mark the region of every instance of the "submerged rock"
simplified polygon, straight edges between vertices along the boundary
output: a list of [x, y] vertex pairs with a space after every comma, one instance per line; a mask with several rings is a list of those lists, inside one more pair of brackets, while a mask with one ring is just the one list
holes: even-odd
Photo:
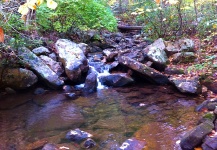
[[145, 140], [141, 141], [143, 140], [138, 140], [135, 138], [131, 138], [133, 139], [127, 139], [121, 146], [118, 150], [143, 150], [145, 148], [146, 144]]
[[25, 89], [35, 84], [38, 80], [37, 76], [31, 71], [26, 69], [20, 68], [16, 68], [12, 69], [8, 68], [4, 69], [0, 68], [0, 79], [1, 77], [0, 83], [0, 87], [3, 88], [10, 87], [10, 88], [19, 90], [21, 89]]
[[56, 145], [49, 143], [47, 145], [46, 143], [42, 149], [43, 150], [59, 150], [59, 146], [58, 148]]
[[133, 82], [134, 82], [133, 78], [132, 78], [125, 73], [115, 73], [113, 74], [103, 75], [99, 77], [100, 82], [104, 85], [111, 86], [119, 87], [122, 86], [129, 84]]
[[25, 66], [27, 66], [37, 74], [49, 87], [54, 89], [59, 88], [64, 84], [64, 81], [60, 79], [58, 75], [49, 68], [42, 60], [28, 49], [24, 47], [20, 48], [19, 47], [18, 54], [20, 58], [21, 58], [22, 62]]
[[202, 92], [202, 88], [199, 80], [199, 77], [195, 76], [197, 77], [186, 77], [180, 76], [178, 77], [170, 77], [169, 80], [170, 80], [172, 84], [174, 84], [179, 91], [183, 93], [198, 94], [200, 94]]
[[119, 58], [119, 63], [130, 68], [135, 71], [139, 72], [140, 74], [144, 75], [144, 77], [148, 80], [150, 80], [159, 84], [167, 84], [169, 82], [168, 77], [164, 75], [158, 71], [154, 69], [149, 67], [146, 65], [136, 61], [128, 57], [122, 56], [120, 57]]
[[59, 39], [55, 44], [56, 49], [61, 62], [62, 62], [65, 68], [65, 72], [69, 79], [75, 82], [78, 82], [81, 78], [82, 74], [88, 71], [89, 67], [88, 64], [87, 59], [83, 52], [76, 43], [66, 39]]
[[92, 147], [96, 146], [96, 143], [93, 139], [89, 138], [83, 143], [83, 147], [87, 149], [94, 148]]
[[68, 139], [68, 140], [80, 143], [80, 142], [84, 141], [84, 140], [89, 138], [93, 136], [89, 133], [81, 130], [77, 128], [78, 129], [73, 130], [70, 130], [66, 135], [66, 139]]
[[201, 144], [203, 139], [204, 139], [206, 135], [210, 133], [213, 129], [214, 128], [214, 124], [212, 122], [208, 121], [204, 122], [194, 128], [185, 134], [184, 136], [181, 140], [180, 145], [182, 149], [183, 150], [191, 150], [195, 148], [197, 146]]

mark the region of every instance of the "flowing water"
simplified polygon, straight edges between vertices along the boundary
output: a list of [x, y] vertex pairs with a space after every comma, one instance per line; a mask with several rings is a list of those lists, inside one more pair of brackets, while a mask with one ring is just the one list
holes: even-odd
[[199, 97], [182, 95], [170, 86], [142, 85], [134, 85], [130, 87], [112, 88], [102, 89], [88, 96], [82, 96], [75, 100], [67, 99], [61, 91], [49, 91], [42, 95], [35, 95], [31, 92], [5, 96], [0, 97], [0, 150], [17, 150], [36, 149], [46, 143], [53, 143], [59, 146], [64, 146], [72, 150], [79, 150], [83, 148], [78, 144], [65, 140], [66, 133], [71, 129], [79, 128], [84, 131], [91, 133], [93, 135], [93, 139], [97, 144], [94, 149], [99, 150], [114, 150], [119, 146], [127, 139], [133, 137], [140, 139], [145, 139], [147, 145], [145, 150], [179, 150], [178, 141], [185, 132], [195, 126], [200, 115], [194, 111], [195, 106], [200, 103], [203, 99]]

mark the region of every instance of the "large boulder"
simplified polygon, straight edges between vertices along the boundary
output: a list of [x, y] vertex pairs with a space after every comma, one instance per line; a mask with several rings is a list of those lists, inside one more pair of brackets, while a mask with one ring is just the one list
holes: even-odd
[[64, 84], [64, 81], [58, 78], [60, 77], [48, 67], [42, 60], [27, 48], [23, 47], [18, 49], [18, 55], [21, 59], [24, 66], [28, 67], [35, 72], [37, 76], [41, 78], [49, 87], [54, 89], [59, 88]]
[[165, 41], [165, 45], [166, 45], [165, 51], [167, 54], [169, 56], [176, 53], [180, 52], [180, 47], [178, 43], [178, 42]]
[[130, 68], [135, 71], [140, 73], [140, 74], [144, 75], [144, 77], [148, 80], [152, 81], [159, 84], [167, 84], [169, 82], [168, 77], [164, 75], [158, 71], [154, 69], [149, 67], [146, 65], [136, 61], [128, 57], [122, 56], [120, 57], [119, 58], [119, 63]]
[[4, 68], [0, 68], [0, 87], [3, 88], [9, 87], [15, 89], [24, 89], [29, 87], [35, 84], [38, 80], [37, 76], [31, 71], [26, 69], [20, 68], [14, 68], [12, 69], [8, 68], [2, 69]]
[[59, 76], [62, 74], [63, 74], [64, 70], [62, 67], [62, 63], [60, 62], [55, 61], [51, 58], [47, 56], [43, 55], [40, 56], [40, 57], [46, 65], [48, 65], [50, 68], [51, 69]]
[[152, 61], [157, 65], [159, 65], [159, 67], [163, 67], [163, 69], [166, 65], [168, 61], [168, 58], [165, 51], [166, 47], [162, 38], [161, 38], [157, 40], [152, 44], [148, 46], [144, 49], [144, 55], [147, 55], [151, 61]]
[[83, 52], [76, 43], [66, 39], [59, 39], [55, 44], [56, 49], [60, 60], [63, 64], [65, 68], [66, 75], [67, 75], [69, 79], [75, 82], [80, 80], [82, 76], [82, 72], [83, 73], [87, 72], [89, 68], [87, 59]]
[[85, 94], [86, 93], [87, 94], [95, 92], [97, 89], [97, 71], [90, 67], [89, 72], [88, 70], [88, 74], [86, 78], [83, 90]]
[[195, 76], [197, 77], [193, 77], [177, 76], [171, 76], [169, 79], [171, 83], [175, 85], [178, 90], [183, 93], [198, 94], [200, 94], [202, 91], [202, 87], [200, 83], [199, 77]]
[[178, 39], [178, 43], [180, 47], [180, 51], [186, 51], [184, 52], [189, 51], [194, 51], [194, 41], [190, 39], [187, 38], [183, 38], [179, 40]]
[[115, 74], [111, 74], [103, 75], [99, 76], [99, 81], [104, 85], [118, 87], [120, 87], [131, 83], [135, 81], [129, 76], [125, 73], [113, 73]]
[[202, 143], [202, 141], [206, 136], [208, 134], [213, 130], [214, 126], [212, 122], [208, 121], [207, 121], [205, 122], [204, 122], [194, 128], [185, 134], [183, 138], [181, 140], [180, 145], [182, 149], [183, 150], [193, 150], [194, 148]]

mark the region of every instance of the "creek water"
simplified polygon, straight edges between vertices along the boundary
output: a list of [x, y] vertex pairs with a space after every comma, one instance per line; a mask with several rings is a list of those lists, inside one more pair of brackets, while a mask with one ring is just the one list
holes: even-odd
[[141, 140], [145, 139], [147, 145], [145, 150], [179, 150], [178, 140], [182, 137], [184, 133], [196, 125], [200, 115], [194, 111], [195, 106], [201, 102], [203, 98], [196, 96], [189, 96], [181, 94], [173, 87], [169, 86], [161, 86], [141, 84], [142, 85], [133, 85], [129, 87], [100, 89], [95, 93], [85, 96], [81, 96], [75, 100], [66, 99], [62, 91], [48, 91], [42, 95], [34, 95], [31, 91], [12, 95], [0, 96], [0, 150], [17, 150], [36, 149], [45, 143], [53, 143], [59, 146], [64, 146], [72, 150], [79, 150], [84, 148], [78, 144], [65, 140], [66, 133], [71, 129], [78, 128], [92, 134], [92, 139], [98, 144], [92, 149], [101, 150], [115, 150], [127, 139], [133, 137]]

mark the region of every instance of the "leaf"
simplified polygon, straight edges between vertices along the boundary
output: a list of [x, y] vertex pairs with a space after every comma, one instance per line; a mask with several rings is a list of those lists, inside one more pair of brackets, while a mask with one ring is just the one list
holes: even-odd
[[22, 5], [21, 5], [18, 10], [19, 13], [23, 15], [27, 15], [29, 11], [28, 4], [26, 3]]
[[51, 0], [47, 0], [47, 7], [51, 9], [55, 9], [57, 7], [57, 3], [55, 1]]
[[0, 42], [4, 43], [4, 32], [2, 27], [0, 27]]
[[157, 4], [160, 4], [160, 0], [155, 0]]

